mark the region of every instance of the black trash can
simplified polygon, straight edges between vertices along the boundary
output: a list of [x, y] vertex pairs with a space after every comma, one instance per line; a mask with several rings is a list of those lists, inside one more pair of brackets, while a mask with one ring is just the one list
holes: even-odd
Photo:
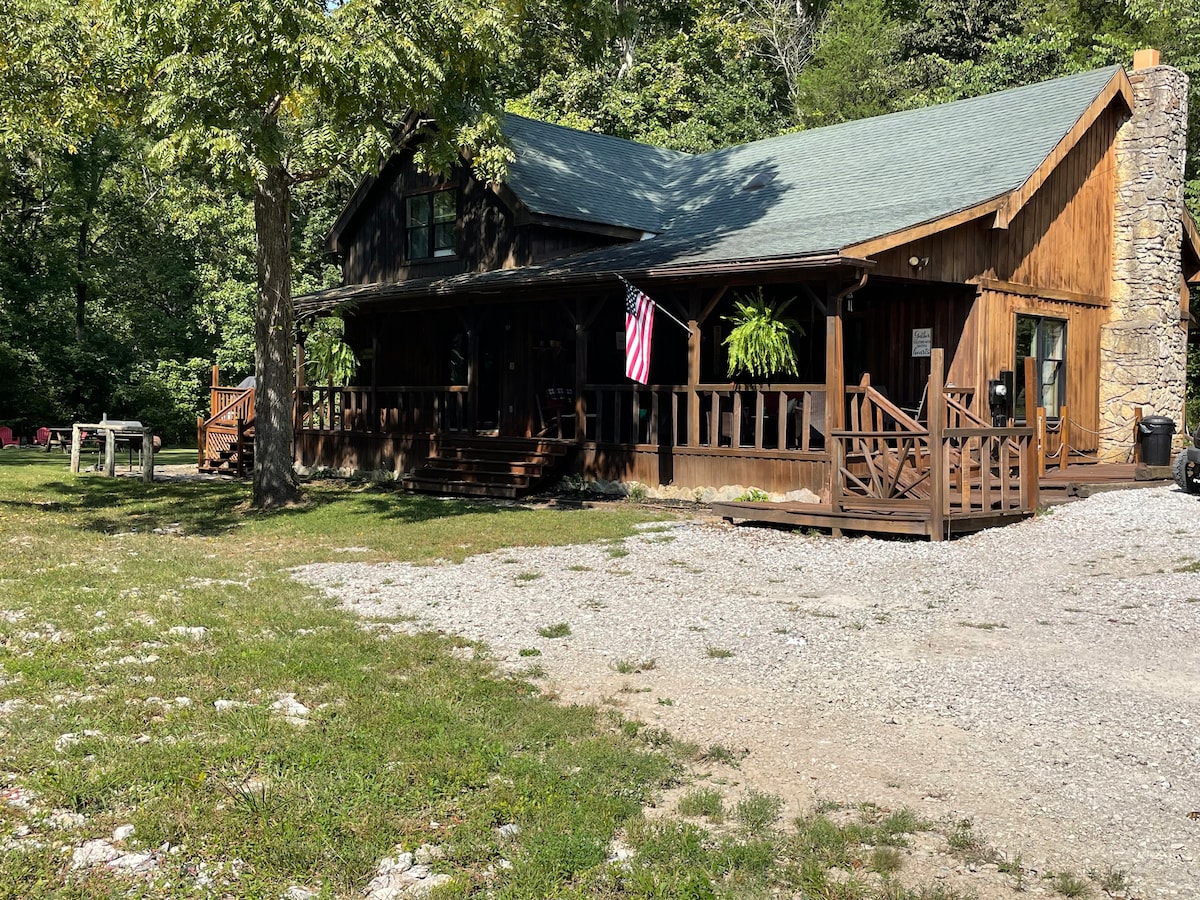
[[1167, 466], [1171, 464], [1171, 447], [1177, 424], [1169, 417], [1156, 415], [1143, 418], [1138, 426], [1138, 435], [1141, 446], [1141, 457], [1144, 464], [1151, 466]]

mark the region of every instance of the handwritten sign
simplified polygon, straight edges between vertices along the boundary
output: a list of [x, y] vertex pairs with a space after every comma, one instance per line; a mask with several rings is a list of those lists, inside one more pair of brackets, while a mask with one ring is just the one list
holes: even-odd
[[932, 328], [918, 328], [912, 330], [912, 355], [914, 358], [921, 357], [930, 357], [932, 344]]

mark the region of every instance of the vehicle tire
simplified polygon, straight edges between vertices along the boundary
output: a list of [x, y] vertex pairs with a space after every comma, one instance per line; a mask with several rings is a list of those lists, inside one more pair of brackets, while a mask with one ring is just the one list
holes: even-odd
[[1188, 478], [1187, 468], [1188, 460], [1188, 452], [1185, 449], [1176, 455], [1173, 466], [1173, 474], [1174, 480], [1178, 487], [1185, 492], [1191, 494], [1195, 494], [1200, 493], [1200, 485]]

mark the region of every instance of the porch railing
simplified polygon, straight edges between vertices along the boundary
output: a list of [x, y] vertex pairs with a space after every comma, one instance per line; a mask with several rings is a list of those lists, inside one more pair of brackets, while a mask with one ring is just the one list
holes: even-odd
[[[197, 435], [198, 463], [201, 469], [228, 459], [239, 475], [244, 474], [245, 464], [243, 450], [247, 440], [247, 429], [252, 427], [255, 417], [255, 401], [256, 393], [254, 388], [220, 387], [214, 384], [211, 388], [210, 408], [212, 414], [206, 419], [197, 419]], [[214, 366], [214, 380], [217, 375]]]
[[349, 386], [310, 386], [297, 390], [298, 418], [301, 429], [326, 432], [400, 433], [464, 432], [469, 430], [468, 390], [465, 385], [363, 387]]
[[889, 401], [883, 394], [866, 383], [847, 390], [847, 428], [833, 432], [834, 478], [830, 502], [835, 511], [927, 517], [939, 534], [946, 520], [1033, 513], [1038, 501], [1036, 442], [1034, 428], [993, 428], [969, 411], [965, 389], [930, 386], [943, 397], [939, 407], [930, 409], [927, 424]]
[[700, 384], [693, 391], [686, 385], [595, 384], [586, 386], [581, 406], [584, 416], [584, 440], [594, 443], [813, 452], [822, 452], [825, 447], [825, 386], [813, 384], [774, 384], [758, 387], [743, 387], [726, 384]]

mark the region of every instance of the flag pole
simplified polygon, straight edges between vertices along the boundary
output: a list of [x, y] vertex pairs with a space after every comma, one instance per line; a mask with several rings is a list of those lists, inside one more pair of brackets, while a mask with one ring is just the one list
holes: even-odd
[[[641, 292], [649, 299], [651, 304], [657, 309], [682, 328], [690, 335], [692, 331], [691, 328], [675, 316], [668, 310], [648, 296]], [[624, 284], [628, 285], [632, 284], [619, 274], [617, 276]]]

